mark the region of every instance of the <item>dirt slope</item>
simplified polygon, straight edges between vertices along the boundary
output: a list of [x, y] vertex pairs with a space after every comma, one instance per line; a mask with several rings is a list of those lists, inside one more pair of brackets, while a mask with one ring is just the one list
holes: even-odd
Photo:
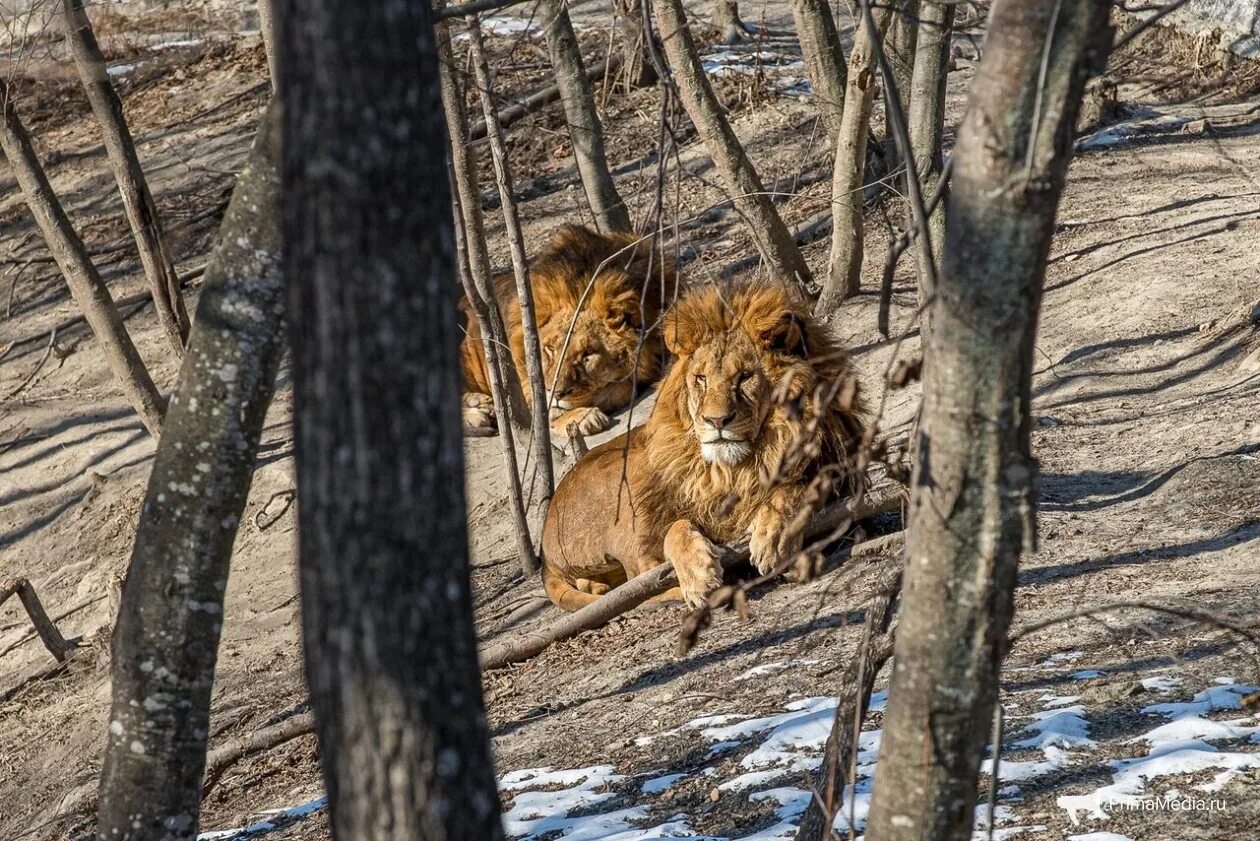
[[[1021, 572], [1018, 623], [1113, 600], [1180, 600], [1252, 618], [1257, 614], [1256, 553], [1260, 536], [1260, 282], [1260, 155], [1254, 102], [1236, 102], [1252, 68], [1179, 74], [1161, 63], [1184, 44], [1132, 55], [1124, 72], [1146, 80], [1120, 88], [1128, 120], [1092, 139], [1074, 162], [1053, 252], [1037, 353], [1035, 452], [1041, 463], [1041, 545]], [[856, 565], [803, 587], [775, 587], [757, 596], [749, 624], [721, 615], [687, 658], [673, 654], [680, 608], [647, 608], [551, 650], [527, 664], [486, 676], [486, 690], [510, 828], [519, 837], [569, 832], [573, 838], [780, 837], [789, 829], [828, 717], [827, 697], [855, 645], [866, 580]], [[54, 354], [40, 367], [50, 329], [75, 313], [59, 278], [46, 264], [33, 264], [18, 278], [12, 317], [0, 322], [0, 347], [19, 341], [0, 366], [0, 574], [29, 576], [65, 631], [96, 647], [56, 678], [29, 687], [0, 709], [0, 838], [63, 838], [66, 822], [46, 823], [61, 798], [96, 779], [108, 705], [108, 681], [100, 633], [108, 625], [111, 587], [125, 567], [153, 445], [113, 389], [97, 349], [81, 325], [59, 329]], [[1009, 718], [999, 816], [1005, 834], [1058, 839], [1103, 828], [1133, 838], [1223, 838], [1254, 822], [1260, 784], [1254, 715], [1236, 707], [1259, 679], [1255, 650], [1216, 630], [1129, 610], [1050, 629], [1020, 642], [1007, 669], [1004, 700]], [[203, 263], [216, 216], [265, 98], [263, 62], [257, 45], [233, 42], [119, 56], [139, 68], [123, 76], [129, 115], [185, 271]], [[294, 513], [272, 497], [293, 485], [287, 379], [272, 410], [231, 577], [214, 710], [214, 739], [248, 732], [299, 708], [303, 701], [293, 554]], [[764, 32], [761, 42], [714, 59], [724, 70], [718, 87], [738, 103], [734, 121], [766, 180], [799, 187], [784, 215], [800, 221], [826, 203], [829, 166], [813, 136], [810, 103], [795, 95], [794, 43]], [[97, 250], [127, 240], [87, 110], [69, 85], [45, 82], [22, 105], [63, 198]], [[515, 611], [537, 586], [517, 580], [505, 513], [497, 440], [468, 442], [469, 504], [479, 628], [485, 640], [554, 619], [554, 610]], [[294, 838], [327, 838], [312, 738], [237, 765], [210, 794], [204, 828], [248, 827], [263, 810], [314, 805], [266, 820]], [[724, 210], [704, 151], [688, 145], [681, 152], [691, 174], [667, 199], [695, 253], [687, 276], [702, 281], [747, 252], [747, 237]], [[519, 134], [513, 153], [536, 177], [522, 186], [529, 241], [572, 216], [578, 194], [565, 148], [543, 130], [558, 125], [554, 109]], [[653, 191], [654, 112], [648, 93], [610, 102], [608, 118], [623, 191], [643, 216]], [[1157, 793], [1218, 782], [1222, 808], [1194, 815], [1112, 810], [1108, 822], [1090, 815], [1099, 787], [1131, 784], [1126, 768]], [[865, 294], [838, 314], [834, 327], [855, 351], [869, 392], [878, 396], [889, 360], [917, 352], [913, 335], [898, 346], [874, 333], [876, 301]], [[0, 615], [0, 692], [47, 660], [8, 603]], [[23, 256], [40, 256], [8, 171], [0, 167], [0, 240]], [[127, 321], [160, 386], [169, 389], [176, 375], [151, 312], [142, 308]], [[917, 397], [913, 389], [889, 395], [883, 427], [889, 438], [903, 437]], [[142, 291], [138, 268], [126, 249], [105, 270], [116, 298]], [[950, 87], [951, 123], [960, 117], [973, 50], [963, 38]], [[894, 327], [907, 331], [913, 308], [912, 269], [907, 262], [895, 290]], [[871, 222], [868, 274], [877, 277], [888, 233], [879, 212]], [[1185, 702], [1203, 691], [1197, 706], [1142, 711], [1151, 705]], [[860, 811], [871, 770], [866, 764], [853, 809]], [[825, 242], [806, 251], [815, 268], [825, 260]], [[879, 714], [863, 744], [872, 762]]]

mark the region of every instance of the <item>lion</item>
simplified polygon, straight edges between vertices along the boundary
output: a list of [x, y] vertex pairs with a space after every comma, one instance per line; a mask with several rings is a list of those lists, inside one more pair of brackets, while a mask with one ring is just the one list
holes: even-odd
[[781, 285], [758, 284], [726, 288], [711, 287], [686, 294], [665, 318], [664, 340], [676, 358], [659, 385], [657, 402], [646, 424], [591, 450], [560, 482], [545, 520], [542, 541], [544, 587], [552, 601], [565, 610], [578, 610], [619, 584], [667, 560], [674, 564], [680, 586], [657, 599], [679, 599], [698, 607], [723, 580], [718, 545], [748, 536], [752, 564], [764, 575], [798, 554], [804, 535], [788, 526], [802, 509], [810, 482], [830, 465], [837, 465], [841, 476], [835, 487], [853, 490], [856, 480], [847, 468], [864, 432], [855, 376], [846, 354], [827, 338], [806, 307]]
[[[675, 295], [676, 273], [673, 264], [631, 234], [601, 234], [581, 226], [565, 225], [556, 232], [530, 273], [553, 431], [564, 436], [572, 423], [581, 435], [595, 434], [613, 426], [608, 414], [630, 404], [638, 388], [655, 383], [663, 366], [664, 348], [658, 324], [662, 312]], [[481, 429], [496, 424], [479, 325], [470, 315], [467, 299], [459, 304], [466, 317], [466, 334], [461, 347], [461, 363], [465, 380], [464, 426]], [[503, 315], [514, 367], [523, 384], [528, 384], [523, 331], [514, 278], [509, 274], [494, 278], [495, 294]], [[525, 400], [532, 402], [530, 391], [526, 385]]]

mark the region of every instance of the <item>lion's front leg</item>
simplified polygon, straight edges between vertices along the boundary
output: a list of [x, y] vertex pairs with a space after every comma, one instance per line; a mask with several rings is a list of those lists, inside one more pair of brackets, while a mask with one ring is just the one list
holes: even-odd
[[766, 575], [777, 569], [781, 572], [789, 572], [788, 566], [801, 550], [803, 543], [803, 529], [790, 529], [800, 509], [802, 493], [796, 488], [781, 488], [774, 493], [770, 502], [757, 511], [749, 527], [749, 541], [751, 561], [760, 574]]
[[688, 606], [694, 608], [703, 605], [708, 594], [721, 585], [723, 572], [716, 546], [688, 520], [677, 520], [669, 527], [664, 540], [664, 557], [672, 562], [678, 579], [683, 599]]
[[561, 440], [567, 440], [569, 426], [574, 424], [579, 435], [586, 436], [596, 434], [612, 427], [614, 422], [610, 417], [597, 407], [581, 407], [576, 409], [564, 410], [553, 409], [551, 415], [551, 424], [552, 434], [560, 436]]

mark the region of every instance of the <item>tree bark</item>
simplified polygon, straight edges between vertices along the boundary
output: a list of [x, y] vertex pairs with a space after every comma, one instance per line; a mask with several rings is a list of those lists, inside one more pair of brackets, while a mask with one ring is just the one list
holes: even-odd
[[886, 36], [885, 45], [885, 55], [890, 66], [904, 107], [909, 108], [912, 101], [912, 92], [911, 81], [917, 49], [917, 35], [920, 23], [920, 10], [921, 0], [907, 0], [896, 8]]
[[[479, 328], [509, 483], [509, 498], [521, 569], [527, 577], [536, 573], [539, 565], [530, 532], [515, 444], [515, 435], [524, 426], [515, 420], [524, 417], [525, 411], [516, 369], [509, 352], [509, 344], [493, 284], [484, 228], [475, 148], [467, 140], [468, 126], [464, 106], [465, 98], [452, 69], [449, 45], [449, 24], [442, 19], [437, 26], [439, 49], [439, 81], [449, 140], [449, 179], [455, 187], [452, 197], [453, 210], [458, 220], [456, 232], [467, 258], [458, 275]], [[444, 0], [437, 0], [436, 9], [444, 8]]]
[[[920, 0], [920, 15], [908, 113], [908, 128], [915, 166], [925, 196], [931, 196], [937, 188], [943, 166], [942, 151], [946, 92], [954, 5]], [[939, 265], [944, 242], [946, 200], [941, 200], [929, 217], [929, 231], [934, 260]], [[934, 290], [926, 288], [928, 275], [920, 265], [919, 304], [922, 308]]]
[[206, 276], [198, 312], [148, 486], [112, 642], [112, 707], [101, 787], [98, 837], [105, 841], [196, 838], [210, 703], [231, 553], [252, 478], [257, 448], [283, 350], [283, 280], [279, 263], [277, 153], [280, 123], [274, 105], [263, 119], [246, 169], [239, 175]]
[[[513, 182], [507, 158], [507, 149], [491, 97], [491, 83], [479, 22], [472, 17], [468, 22], [470, 38], [470, 52], [487, 126], [489, 142], [515, 279], [518, 305], [520, 310], [526, 373], [528, 377], [531, 397], [531, 435], [536, 463], [541, 473], [544, 494], [542, 504], [546, 505], [555, 491], [551, 448], [549, 406], [536, 317], [522, 230], [515, 200]], [[576, 48], [571, 25], [567, 27], [574, 52]], [[531, 557], [528, 565], [532, 570], [536, 562]], [[580, 56], [577, 71], [580, 76]], [[602, 163], [602, 143], [599, 155]], [[568, 24], [566, 12], [564, 22]]]
[[726, 185], [736, 209], [745, 220], [761, 254], [771, 272], [782, 280], [792, 283], [805, 295], [811, 291], [812, 277], [792, 235], [775, 209], [742, 145], [726, 119], [704, 71], [680, 0], [656, 0], [657, 27], [684, 107]]
[[433, 10], [428, 2], [388, 0], [365, 5], [326, 0], [287, 0], [277, 8], [284, 121], [283, 232], [293, 354], [304, 646], [334, 838], [499, 841], [504, 838], [478, 670], [469, 579], [460, 406], [459, 327], [443, 122]]
[[1033, 0], [994, 6], [983, 57], [957, 144], [943, 264], [925, 355], [925, 383], [909, 518], [905, 592], [875, 792], [866, 834], [869, 839], [970, 839], [979, 764], [984, 753], [1013, 606], [1019, 555], [1035, 546], [1035, 463], [1029, 449], [1030, 388], [1035, 330], [1057, 208], [1072, 147], [1073, 129], [1086, 78], [1103, 67], [1110, 44], [1109, 5], [1098, 0]]
[[738, 7], [738, 0], [713, 0], [712, 24], [719, 30], [719, 37], [722, 43], [729, 45], [740, 43], [746, 38], [748, 30], [740, 18]]
[[613, 0], [613, 9], [617, 32], [617, 51], [620, 58], [617, 76], [617, 89], [626, 92], [655, 83], [658, 79], [649, 54], [649, 34], [644, 24], [643, 12], [641, 0]]
[[12, 88], [7, 79], [0, 79], [0, 108], [3, 112], [3, 129], [0, 133], [0, 143], [33, 217], [76, 302], [101, 346], [116, 380], [148, 431], [156, 438], [160, 435], [165, 404], [127, 332], [109, 291], [97, 272], [86, 249], [56, 197], [15, 109]]
[[[875, 92], [877, 42], [873, 42], [865, 28], [858, 25], [849, 58], [841, 128], [835, 143], [832, 195], [833, 225], [828, 274], [814, 312], [824, 317], [830, 314], [845, 300], [859, 292], [864, 249], [864, 194], [868, 135]], [[890, 23], [893, 7], [880, 5], [872, 11], [881, 41]]]
[[826, 0], [792, 0], [792, 11], [802, 52], [809, 75], [815, 103], [823, 120], [826, 136], [833, 141], [839, 134], [842, 121], [847, 73], [843, 51], [831, 8]]
[[[602, 127], [596, 110], [591, 82], [587, 77], [578, 43], [568, 12], [565, 0], [540, 0], [538, 13], [543, 25], [552, 66], [556, 76], [576, 163], [587, 200], [599, 229], [604, 232], [631, 231], [631, 224], [629, 213], [613, 182], [606, 159]], [[487, 104], [487, 125], [493, 110], [493, 104]]]
[[167, 247], [158, 211], [140, 164], [136, 148], [124, 116], [121, 102], [109, 79], [104, 58], [97, 43], [82, 0], [62, 0], [65, 38], [90, 105], [101, 128], [104, 146], [111, 165], [144, 272], [153, 292], [155, 311], [168, 341], [178, 357], [183, 355], [190, 324], [172, 258]]

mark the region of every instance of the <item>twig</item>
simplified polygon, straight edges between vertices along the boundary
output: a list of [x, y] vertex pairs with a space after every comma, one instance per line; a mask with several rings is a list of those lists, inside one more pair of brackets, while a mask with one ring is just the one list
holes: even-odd
[[[532, 658], [554, 644], [600, 626], [676, 585], [677, 579], [671, 563], [664, 563], [631, 579], [589, 605], [556, 621], [547, 627], [495, 643], [482, 652], [481, 667], [484, 672]], [[806, 533], [815, 535], [827, 532], [846, 519], [858, 520], [873, 516], [901, 503], [900, 489], [883, 489], [867, 494], [863, 502], [855, 506], [847, 500], [822, 510], [816, 515]], [[724, 569], [749, 560], [749, 542], [745, 539], [722, 548], [719, 560]]]
[[297, 715], [271, 726], [260, 729], [249, 735], [232, 739], [208, 752], [202, 792], [204, 798], [218, 782], [222, 776], [230, 767], [244, 758], [314, 732], [315, 724], [313, 714], [308, 712]]
[[10, 579], [0, 586], [0, 605], [14, 594], [18, 595], [37, 633], [47, 649], [59, 663], [65, 661], [69, 652], [74, 648], [75, 644], [66, 640], [46, 613], [32, 585], [24, 578]]
[[57, 335], [57, 327], [54, 327], [50, 333], [48, 343], [44, 353], [34, 368], [23, 380], [18, 386], [8, 393], [7, 398], [13, 398], [26, 388], [34, 379], [51, 355]]
[[[256, 513], [254, 517], [254, 523], [259, 532], [265, 531], [281, 519], [291, 506], [296, 496], [296, 488], [288, 488], [272, 494]], [[274, 516], [269, 517], [264, 521], [264, 516], [269, 506], [277, 499], [283, 497], [285, 502], [283, 506]]]
[[[889, 337], [889, 313], [894, 273], [900, 256], [916, 238], [919, 228], [919, 222], [916, 216], [914, 225], [904, 232], [890, 247], [885, 263], [884, 272], [881, 283], [878, 317], [878, 329], [885, 339]], [[951, 154], [943, 166], [933, 193], [925, 209], [925, 215], [929, 219], [948, 190], [954, 158]]]

